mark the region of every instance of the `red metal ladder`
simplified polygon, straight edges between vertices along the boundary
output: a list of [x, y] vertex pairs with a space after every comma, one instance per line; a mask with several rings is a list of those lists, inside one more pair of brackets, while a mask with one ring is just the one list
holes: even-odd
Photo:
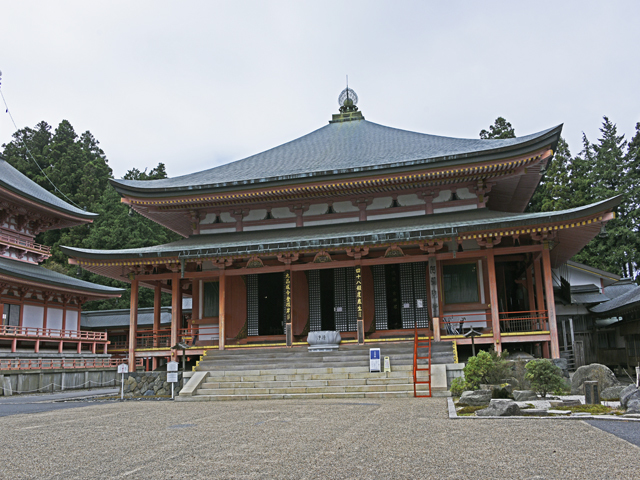
[[[431, 397], [431, 338], [427, 332], [427, 338], [420, 340], [417, 325], [415, 326], [414, 347], [413, 372], [414, 393], [414, 397]], [[418, 392], [417, 385], [421, 385], [423, 384], [428, 385], [428, 394], [424, 394], [424, 392]], [[418, 372], [423, 372], [427, 371], [427, 380], [422, 379], [418, 380]], [[418, 364], [418, 360], [427, 360], [427, 364]], [[428, 350], [428, 354], [425, 356], [424, 350]]]

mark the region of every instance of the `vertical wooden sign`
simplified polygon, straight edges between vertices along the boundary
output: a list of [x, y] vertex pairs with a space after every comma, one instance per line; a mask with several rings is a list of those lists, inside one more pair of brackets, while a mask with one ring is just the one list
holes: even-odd
[[429, 289], [431, 298], [432, 314], [433, 317], [439, 317], [439, 302], [438, 291], [437, 276], [437, 272], [436, 257], [430, 257], [428, 263], [429, 285]]
[[291, 285], [291, 274], [290, 270], [286, 270], [284, 274], [285, 299], [285, 328], [286, 342], [287, 346], [292, 346], [292, 313], [291, 308], [292, 304]]
[[356, 265], [355, 268], [356, 297], [357, 321], [357, 338], [359, 344], [364, 344], [364, 323], [362, 293], [362, 274], [360, 265]]

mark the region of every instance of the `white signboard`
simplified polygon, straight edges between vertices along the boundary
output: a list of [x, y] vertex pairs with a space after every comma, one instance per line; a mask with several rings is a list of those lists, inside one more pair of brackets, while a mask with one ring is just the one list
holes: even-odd
[[178, 374], [177, 372], [173, 372], [171, 373], [167, 373], [167, 382], [171, 383], [175, 383], [178, 382]]
[[128, 364], [124, 363], [123, 363], [119, 365], [118, 366], [117, 373], [121, 374], [128, 373]]
[[379, 372], [381, 371], [381, 367], [380, 348], [370, 348], [370, 372]]
[[177, 372], [178, 370], [178, 366], [179, 366], [178, 362], [174, 361], [172, 361], [167, 363], [167, 371], [170, 372]]

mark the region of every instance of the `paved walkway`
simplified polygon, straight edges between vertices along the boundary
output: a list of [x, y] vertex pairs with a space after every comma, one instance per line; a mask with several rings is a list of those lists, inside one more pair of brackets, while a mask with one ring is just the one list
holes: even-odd
[[56, 410], [81, 407], [95, 404], [89, 401], [85, 402], [80, 400], [106, 395], [117, 395], [120, 389], [114, 388], [103, 388], [98, 389], [77, 390], [43, 394], [37, 394], [5, 396], [0, 397], [0, 417], [21, 414], [41, 413]]
[[373, 401], [336, 400], [223, 402], [148, 402], [100, 403], [79, 409], [54, 411], [35, 415], [17, 415], [0, 418], [0, 429], [3, 433], [0, 445], [0, 477], [16, 479], [29, 478], [73, 479], [78, 478], [135, 478], [333, 479], [514, 478], [633, 478], [640, 467], [640, 448], [582, 421], [480, 420], [469, 422], [448, 419], [445, 398], [419, 399], [410, 398]]

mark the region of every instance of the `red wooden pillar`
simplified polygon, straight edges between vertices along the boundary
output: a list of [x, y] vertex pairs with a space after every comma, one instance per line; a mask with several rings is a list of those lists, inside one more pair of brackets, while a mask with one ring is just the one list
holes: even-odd
[[544, 283], [543, 278], [540, 258], [539, 257], [535, 260], [534, 264], [535, 276], [534, 274], [536, 291], [537, 310], [541, 312], [545, 310], [544, 302], [543, 289], [543, 285]]
[[487, 253], [487, 261], [489, 285], [490, 301], [491, 316], [494, 344], [494, 348], [497, 353], [501, 353], [502, 349], [501, 345], [500, 326], [497, 281], [495, 266], [494, 252], [490, 249]]
[[[180, 275], [175, 273], [172, 277], [172, 303], [171, 318], [170, 341], [169, 347], [175, 346], [178, 342], [178, 333], [180, 325], [181, 290]], [[171, 350], [171, 358], [174, 362], [177, 358], [177, 350]]]
[[555, 302], [553, 290], [553, 284], [549, 246], [546, 241], [544, 247], [542, 254], [542, 259], [544, 274], [544, 283], [547, 303], [548, 317], [548, 323], [551, 339], [550, 343], [551, 351], [551, 358], [555, 359], [560, 358], [560, 354], [556, 319], [555, 308]]
[[158, 332], [160, 328], [161, 310], [161, 284], [157, 283], [154, 289], [154, 299], [153, 322], [153, 346], [158, 348]]
[[226, 333], [225, 324], [226, 296], [226, 281], [225, 272], [223, 267], [220, 272], [219, 281], [219, 350], [225, 350], [225, 338]]
[[129, 358], [128, 360], [130, 372], [135, 372], [135, 353], [137, 329], [138, 305], [138, 279], [133, 279], [131, 283], [130, 308], [130, 320], [129, 341], [128, 352]]
[[531, 310], [536, 310], [535, 301], [535, 296], [533, 282], [533, 276], [532, 267], [526, 269], [526, 284], [528, 295], [528, 308], [531, 312]]

